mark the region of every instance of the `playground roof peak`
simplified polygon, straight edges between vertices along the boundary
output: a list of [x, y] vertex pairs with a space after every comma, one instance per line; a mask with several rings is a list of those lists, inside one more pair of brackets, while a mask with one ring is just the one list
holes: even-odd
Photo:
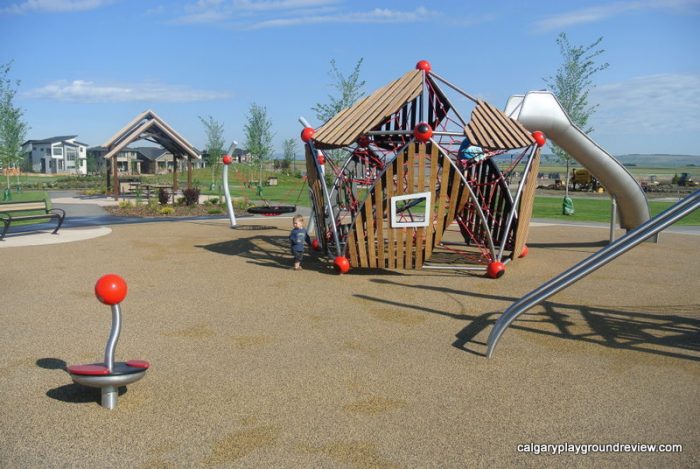
[[146, 140], [159, 144], [175, 156], [179, 156], [197, 159], [201, 159], [201, 156], [197, 149], [154, 112], [151, 110], [146, 110], [138, 115], [123, 128], [109, 139], [102, 146], [109, 151], [103, 157], [107, 159], [117, 154], [129, 144], [138, 140]]
[[[449, 120], [454, 128], [450, 132], [462, 133], [471, 144], [494, 150], [506, 150], [526, 147], [534, 143], [532, 136], [521, 124], [486, 102], [475, 98], [433, 72], [429, 66], [412, 70], [338, 113], [316, 130], [314, 137], [316, 145], [320, 148], [338, 148], [350, 145], [363, 135], [371, 131], [375, 132], [384, 131], [411, 133], [418, 122], [427, 122], [434, 129], [445, 128]], [[463, 119], [441, 86], [446, 86], [476, 104], [468, 122]]]

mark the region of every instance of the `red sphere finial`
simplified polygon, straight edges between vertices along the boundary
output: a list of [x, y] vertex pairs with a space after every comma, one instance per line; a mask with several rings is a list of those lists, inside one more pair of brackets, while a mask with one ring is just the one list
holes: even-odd
[[99, 278], [95, 285], [95, 294], [98, 300], [104, 304], [111, 305], [115, 305], [121, 303], [127, 295], [127, 285], [123, 278], [115, 274], [108, 274]]
[[495, 279], [499, 278], [504, 275], [505, 271], [505, 266], [502, 262], [494, 261], [488, 264], [486, 273], [488, 277]]
[[228, 165], [232, 163], [233, 159], [231, 155], [225, 154], [222, 159], [223, 164]]
[[314, 238], [311, 242], [311, 246], [313, 250], [318, 251], [321, 249], [320, 244], [318, 239]]
[[433, 131], [431, 127], [428, 123], [422, 122], [417, 124], [414, 130], [414, 136], [417, 141], [422, 142], [427, 142], [432, 137]]
[[301, 134], [301, 138], [304, 143], [305, 143], [312, 139], [315, 133], [314, 129], [310, 127], [306, 127], [302, 130]]
[[546, 142], [546, 138], [544, 133], [540, 131], [535, 131], [531, 134], [537, 145], [540, 147], [544, 146]]
[[527, 256], [529, 252], [528, 246], [527, 245], [523, 245], [519, 258], [523, 258]]
[[350, 269], [350, 264], [347, 258], [343, 256], [339, 256], [334, 259], [334, 265], [337, 271], [342, 274], [347, 273]]
[[426, 72], [430, 72], [431, 70], [431, 65], [428, 61], [424, 60], [420, 60], [416, 65], [416, 69], [425, 71]]
[[325, 157], [322, 151], [318, 149], [317, 154], [317, 160], [319, 165], [323, 166], [325, 163]]

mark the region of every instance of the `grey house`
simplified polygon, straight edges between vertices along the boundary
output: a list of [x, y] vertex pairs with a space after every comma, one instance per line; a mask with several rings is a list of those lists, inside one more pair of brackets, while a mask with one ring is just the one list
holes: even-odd
[[26, 165], [31, 171], [49, 174], [67, 173], [68, 174], [87, 174], [87, 145], [76, 140], [77, 135], [70, 135], [66, 136], [59, 136], [38, 140], [28, 140], [22, 144], [22, 151], [24, 155]]

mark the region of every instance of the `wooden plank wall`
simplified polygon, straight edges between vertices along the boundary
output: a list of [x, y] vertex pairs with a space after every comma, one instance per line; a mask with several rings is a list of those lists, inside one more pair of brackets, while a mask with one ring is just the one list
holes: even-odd
[[540, 162], [540, 149], [538, 148], [535, 153], [530, 170], [526, 176], [527, 177], [526, 184], [523, 190], [518, 210], [518, 218], [517, 227], [514, 238], [512, 255], [513, 261], [519, 257], [526, 242], [529, 230], [529, 224], [531, 217], [533, 208], [535, 193], [537, 185], [537, 178]]
[[316, 131], [314, 138], [317, 144], [323, 148], [329, 147], [334, 148], [350, 145], [362, 134], [380, 124], [388, 117], [398, 111], [408, 102], [412, 100], [422, 92], [422, 72], [418, 70], [411, 70], [398, 79], [379, 89], [350, 107], [338, 113]]
[[473, 109], [470, 121], [464, 128], [466, 136], [472, 144], [485, 148], [494, 149], [510, 149], [525, 148], [535, 142], [529, 132], [517, 121], [507, 116], [502, 112], [485, 101], [479, 100], [477, 106]]
[[[444, 232], [458, 213], [462, 211], [469, 198], [469, 194], [454, 164], [438, 150], [437, 145], [412, 143], [391, 162], [371, 190], [360, 209], [350, 229], [346, 251], [353, 266], [358, 267], [396, 269], [420, 269], [425, 261], [429, 259], [436, 245], [440, 243]], [[431, 191], [432, 203], [430, 217], [432, 222], [426, 227], [414, 227], [392, 228], [390, 222], [390, 201], [393, 196]]]

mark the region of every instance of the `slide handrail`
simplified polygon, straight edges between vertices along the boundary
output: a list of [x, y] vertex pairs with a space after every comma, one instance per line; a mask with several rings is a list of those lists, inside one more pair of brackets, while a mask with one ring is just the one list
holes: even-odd
[[518, 316], [560, 291], [564, 289], [608, 263], [697, 209], [700, 205], [700, 191], [699, 189], [658, 215], [652, 218], [620, 238], [524, 296], [515, 302], [503, 313], [494, 326], [488, 338], [487, 357], [492, 358], [496, 347], [503, 333]]

